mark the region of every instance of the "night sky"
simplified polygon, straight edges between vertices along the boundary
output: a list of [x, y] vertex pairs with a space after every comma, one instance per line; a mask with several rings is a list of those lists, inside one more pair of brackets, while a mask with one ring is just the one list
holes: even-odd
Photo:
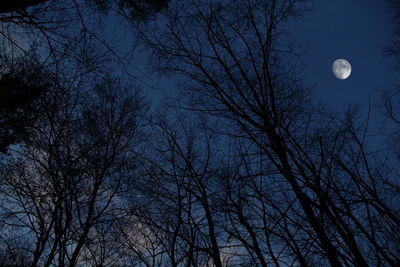
[[[191, 0], [169, 1], [170, 6], [150, 6], [143, 21], [129, 13], [141, 8], [128, 3], [154, 3], [158, 1], [97, 1], [43, 0], [41, 5], [52, 11], [53, 5], [64, 12], [63, 3], [76, 12], [77, 26], [60, 30], [67, 37], [36, 44], [36, 36], [15, 34], [15, 40], [34, 52], [30, 61], [17, 45], [3, 37], [3, 62], [0, 85], [4, 95], [0, 110], [0, 267], [12, 251], [8, 266], [41, 266], [47, 264], [66, 266], [257, 266], [399, 266], [400, 235], [396, 231], [400, 226], [400, 147], [399, 122], [386, 125], [382, 105], [382, 91], [400, 92], [399, 69], [384, 51], [395, 39], [395, 22], [386, 0], [308, 0], [314, 5], [299, 20], [287, 22], [279, 18], [293, 15], [290, 1], [227, 1]], [[348, 78], [333, 73], [332, 64], [336, 59], [346, 59], [351, 65], [352, 72]], [[103, 3], [102, 24], [97, 24], [97, 13], [86, 7], [89, 15], [81, 15], [80, 5]], [[288, 39], [280, 39], [281, 25], [296, 48], [293, 53], [282, 53]], [[359, 107], [358, 117], [349, 117], [346, 109]], [[0, 33], [11, 34], [4, 29], [0, 4]], [[86, 31], [85, 20], [93, 27], [93, 32]], [[398, 114], [400, 104], [394, 103], [394, 113]], [[16, 32], [24, 33], [26, 29], [15, 26]], [[50, 47], [60, 39], [60, 48]], [[19, 258], [30, 264], [15, 264]], [[311, 99], [306, 91], [303, 87], [312, 89]], [[18, 5], [13, 12], [22, 12]]]
[[[382, 116], [378, 106], [380, 102], [380, 95], [379, 90], [386, 89], [393, 89], [396, 82], [396, 72], [393, 67], [393, 63], [390, 58], [384, 55], [383, 51], [384, 47], [389, 45], [394, 31], [392, 16], [389, 9], [384, 1], [376, 0], [320, 0], [314, 2], [311, 10], [299, 21], [290, 24], [289, 29], [294, 40], [301, 48], [307, 50], [302, 54], [303, 72], [302, 76], [306, 85], [312, 88], [319, 101], [328, 108], [333, 111], [340, 113], [350, 105], [359, 106], [361, 115], [365, 116], [368, 109], [368, 101], [371, 100], [371, 125], [376, 132], [381, 125]], [[155, 74], [143, 75], [144, 68], [151, 72], [150, 68], [144, 67], [148, 62], [149, 55], [144, 50], [138, 49], [137, 63], [131, 71], [141, 78], [151, 100], [157, 103], [159, 100], [174, 96], [177, 90], [173, 79], [160, 77]], [[349, 61], [352, 67], [352, 74], [345, 80], [339, 80], [332, 74], [332, 63], [338, 58], [343, 58]]]
[[[384, 56], [383, 48], [389, 44], [394, 30], [390, 11], [384, 1], [376, 0], [321, 0], [314, 2], [314, 9], [307, 14], [303, 22], [295, 25], [293, 32], [297, 40], [306, 45], [307, 51], [304, 55], [305, 71], [305, 78], [308, 84], [315, 86], [315, 91], [319, 96], [322, 102], [326, 104], [332, 109], [338, 111], [343, 110], [348, 104], [359, 105], [364, 109], [368, 104], [368, 97], [370, 96], [372, 104], [377, 104], [379, 99], [377, 90], [392, 88], [396, 80], [396, 73], [389, 58]], [[333, 60], [343, 58], [348, 60], [352, 66], [352, 72], [349, 79], [343, 80], [336, 79], [331, 70]]]

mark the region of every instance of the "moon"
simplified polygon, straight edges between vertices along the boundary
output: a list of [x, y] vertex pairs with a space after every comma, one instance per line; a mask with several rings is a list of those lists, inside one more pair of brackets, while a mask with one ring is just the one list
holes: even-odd
[[348, 78], [350, 76], [351, 72], [351, 66], [349, 62], [347, 60], [343, 59], [338, 59], [336, 60], [335, 60], [332, 66], [332, 70], [336, 78], [343, 80]]

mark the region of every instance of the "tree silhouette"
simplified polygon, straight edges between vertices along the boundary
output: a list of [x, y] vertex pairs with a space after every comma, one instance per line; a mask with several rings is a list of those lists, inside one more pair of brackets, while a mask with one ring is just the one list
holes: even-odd
[[[237, 1], [201, 2], [189, 3], [176, 12], [172, 12], [166, 16], [167, 26], [154, 33], [143, 29], [144, 36], [158, 56], [158, 69], [181, 74], [187, 81], [187, 92], [191, 100], [186, 107], [229, 119], [235, 123], [238, 135], [258, 147], [260, 156], [275, 175], [265, 175], [264, 179], [268, 181], [272, 179], [284, 189], [268, 198], [262, 198], [265, 215], [279, 214], [283, 217], [265, 238], [263, 246], [272, 250], [281, 247], [290, 248], [291, 261], [304, 265], [327, 264], [334, 266], [350, 265], [363, 266], [384, 264], [396, 266], [400, 259], [396, 254], [398, 243], [392, 237], [396, 235], [394, 231], [398, 224], [397, 208], [392, 203], [398, 202], [398, 196], [395, 192], [395, 187], [389, 188], [384, 185], [391, 182], [392, 178], [380, 172], [380, 168], [391, 168], [384, 162], [372, 160], [366, 145], [364, 128], [355, 119], [355, 114], [350, 112], [342, 119], [336, 119], [313, 103], [310, 92], [304, 87], [296, 76], [290, 55], [295, 56], [291, 47], [285, 46], [284, 21], [299, 15], [304, 1]], [[247, 234], [232, 232], [246, 247], [251, 247], [255, 257], [259, 260], [257, 264], [265, 265], [264, 255], [256, 229], [243, 213], [246, 197], [235, 194], [232, 198], [234, 208], [228, 208]], [[271, 256], [271, 260], [277, 264], [284, 259]], [[275, 200], [287, 199], [278, 206]], [[283, 231], [278, 235], [277, 228]], [[250, 241], [243, 236], [250, 236]]]
[[[44, 98], [38, 101], [38, 107], [41, 111], [42, 117], [32, 124], [32, 135], [30, 143], [23, 148], [17, 150], [19, 157], [2, 165], [1, 196], [5, 204], [1, 206], [3, 233], [11, 232], [16, 234], [11, 243], [17, 251], [22, 232], [29, 235], [27, 253], [32, 256], [31, 266], [48, 266], [55, 264], [62, 266], [74, 266], [79, 262], [85, 262], [84, 255], [108, 243], [104, 233], [104, 227], [111, 227], [124, 217], [123, 205], [119, 203], [126, 193], [126, 187], [135, 176], [134, 169], [136, 165], [134, 140], [139, 137], [139, 115], [143, 106], [140, 95], [119, 86], [118, 80], [108, 78], [99, 81], [89, 90], [76, 80], [70, 82], [81, 86], [72, 86], [67, 83], [53, 82]], [[93, 262], [91, 257], [87, 262]]]
[[[295, 266], [400, 266], [399, 152], [397, 127], [388, 140], [392, 146], [386, 151], [373, 151], [369, 145], [368, 125], [352, 108], [341, 114], [333, 114], [316, 103], [312, 90], [305, 86], [296, 65], [297, 51], [287, 32], [287, 23], [300, 18], [307, 9], [309, 0], [138, 1], [87, 1], [94, 6], [70, 6], [73, 2], [49, 0], [14, 13], [31, 16], [44, 12], [51, 20], [50, 7], [71, 7], [71, 22], [81, 35], [76, 39], [51, 39], [50, 44], [55, 40], [63, 40], [64, 49], [54, 49], [44, 61], [32, 59], [6, 65], [0, 79], [0, 148], [13, 152], [2, 156], [0, 164], [0, 258], [7, 264], [44, 266]], [[101, 16], [115, 9], [138, 33], [153, 54], [154, 65], [159, 72], [171, 75], [178, 81], [179, 99], [170, 99], [152, 110], [147, 109], [141, 94], [124, 80], [114, 78], [86, 42], [94, 36], [80, 30], [89, 25], [87, 20], [93, 9]], [[385, 93], [383, 100], [386, 114], [395, 127], [400, 123], [395, 96]], [[42, 36], [54, 37], [53, 33], [68, 33], [63, 20], [52, 29], [40, 28], [49, 24], [36, 22], [27, 26], [44, 31]], [[142, 17], [134, 12], [144, 13], [151, 17]], [[151, 15], [166, 8], [156, 16]]]
[[[105, 11], [115, 5], [120, 8], [129, 12], [131, 16], [130, 18], [135, 20], [139, 19], [144, 19], [153, 14], [168, 6], [169, 0], [115, 0], [111, 1], [99, 0], [86, 0], [90, 4], [94, 4], [101, 9]], [[56, 2], [53, 0], [18, 0], [16, 1], [8, 1], [3, 4], [0, 8], [0, 13], [6, 13], [15, 12], [23, 14], [28, 17], [30, 13], [20, 13], [31, 7], [34, 7], [41, 4], [45, 4], [48, 2]], [[78, 2], [75, 2], [76, 6], [78, 5]], [[67, 2], [73, 2], [72, 0]]]
[[0, 103], [0, 152], [4, 153], [10, 145], [23, 141], [28, 141], [30, 133], [30, 129], [39, 115], [37, 106], [39, 98], [44, 95], [47, 89], [47, 81], [48, 77], [45, 78], [45, 72], [34, 62], [23, 62], [24, 59], [20, 59], [17, 63], [12, 65], [10, 69], [6, 69], [0, 76], [0, 92], [1, 96]]

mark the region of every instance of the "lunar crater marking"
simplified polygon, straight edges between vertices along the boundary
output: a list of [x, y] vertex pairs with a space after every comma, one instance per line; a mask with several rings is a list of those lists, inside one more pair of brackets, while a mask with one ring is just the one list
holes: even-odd
[[335, 60], [332, 66], [332, 70], [336, 78], [341, 79], [343, 80], [348, 78], [350, 75], [352, 70], [351, 67], [350, 63], [347, 60], [343, 59], [339, 59]]

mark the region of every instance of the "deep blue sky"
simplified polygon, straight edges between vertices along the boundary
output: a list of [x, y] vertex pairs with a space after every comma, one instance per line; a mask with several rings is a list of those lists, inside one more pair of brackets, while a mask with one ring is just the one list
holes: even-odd
[[[390, 44], [394, 29], [391, 15], [385, 0], [314, 0], [313, 9], [307, 13], [302, 21], [291, 24], [290, 30], [294, 37], [300, 44], [304, 44], [307, 50], [303, 56], [304, 64], [304, 77], [307, 85], [313, 86], [319, 101], [323, 102], [329, 108], [334, 111], [343, 111], [349, 104], [359, 105], [364, 117], [368, 107], [368, 99], [371, 99], [372, 114], [371, 121], [374, 132], [378, 131], [382, 117], [377, 107], [380, 101], [378, 90], [394, 88], [396, 81], [396, 72], [393, 67], [391, 60], [383, 54], [383, 48]], [[142, 75], [149, 70], [142, 64], [148, 60], [149, 54], [142, 50], [137, 52], [137, 65], [133, 66], [133, 71], [148, 85], [143, 85], [150, 98], [155, 102], [168, 96], [172, 96], [176, 91], [172, 79], [159, 78], [156, 74]], [[342, 80], [335, 78], [331, 70], [333, 61], [339, 58], [347, 59], [352, 64], [352, 73], [348, 79]]]
[[[313, 9], [305, 15], [304, 20], [296, 24], [290, 29], [298, 42], [306, 44], [307, 50], [303, 58], [305, 63], [304, 76], [308, 85], [315, 86], [315, 90], [321, 101], [325, 103], [331, 108], [338, 111], [342, 110], [349, 104], [358, 104], [367, 107], [369, 95], [374, 105], [379, 102], [377, 90], [393, 87], [396, 80], [396, 74], [389, 58], [383, 55], [383, 47], [389, 44], [394, 29], [390, 13], [384, 0], [314, 0]], [[352, 64], [352, 74], [347, 80], [340, 80], [334, 77], [331, 70], [333, 61], [339, 58], [345, 58]], [[157, 83], [152, 79], [151, 83], [162, 90], [150, 90], [156, 99], [160, 93], [167, 91], [164, 86], [171, 87], [164, 79]], [[146, 54], [140, 53], [142, 58]]]
[[[365, 108], [368, 104], [368, 96], [371, 97], [372, 104], [377, 104], [379, 100], [377, 90], [393, 87], [396, 79], [396, 74], [389, 58], [383, 55], [383, 47], [389, 44], [394, 29], [390, 13], [384, 0], [316, 0], [312, 11], [307, 14], [303, 22], [296, 24], [293, 31], [297, 40], [309, 45], [304, 55], [305, 67], [305, 77], [308, 84], [315, 86], [315, 90], [321, 100], [334, 110], [342, 110], [349, 104], [358, 104]], [[334, 77], [331, 70], [332, 62], [338, 58], [345, 58], [352, 64], [352, 74], [347, 80], [340, 80]]]

